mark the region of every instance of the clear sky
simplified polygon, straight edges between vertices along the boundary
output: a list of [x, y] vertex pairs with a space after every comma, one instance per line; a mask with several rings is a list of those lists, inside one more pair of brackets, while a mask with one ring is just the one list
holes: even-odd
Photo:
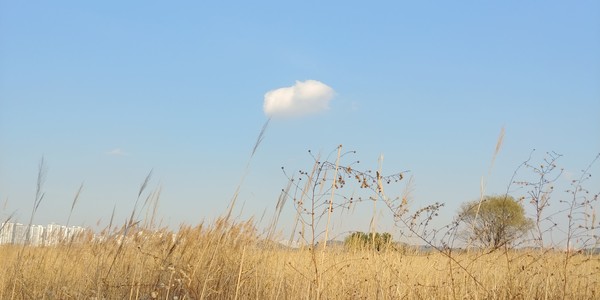
[[[87, 226], [106, 225], [115, 206], [119, 223], [131, 212], [141, 183], [149, 171], [154, 169], [149, 188], [162, 187], [159, 214], [169, 226], [211, 220], [224, 212], [244, 172], [257, 136], [267, 118], [263, 109], [266, 93], [312, 79], [333, 90], [333, 98], [310, 114], [272, 119], [238, 196], [243, 218], [271, 213], [287, 180], [280, 167], [290, 170], [309, 169], [312, 163], [306, 150], [328, 153], [341, 143], [345, 150], [356, 150], [363, 169], [376, 169], [378, 156], [384, 155], [383, 173], [409, 170], [414, 179], [413, 209], [438, 201], [447, 203], [438, 222], [445, 225], [461, 203], [479, 197], [481, 176], [486, 176], [488, 194], [503, 194], [516, 167], [536, 148], [535, 159], [541, 160], [545, 151], [555, 151], [564, 155], [559, 162], [571, 175], [586, 167], [600, 150], [600, 3], [596, 1], [504, 1], [493, 3], [477, 1], [430, 2], [420, 1], [303, 1], [299, 2], [271, 1], [201, 1], [179, 2], [149, 1], [0, 1], [0, 195], [2, 219], [15, 212], [15, 219], [27, 223], [33, 204], [38, 163], [43, 155], [47, 164], [45, 196], [33, 223], [66, 223], [74, 193], [82, 182], [86, 183], [70, 223]], [[340, 229], [367, 231], [372, 208], [358, 209]], [[503, 146], [489, 177], [488, 170], [501, 127], [506, 130]], [[600, 190], [600, 162], [593, 167], [589, 188]], [[289, 227], [294, 208], [287, 205], [280, 226]]]

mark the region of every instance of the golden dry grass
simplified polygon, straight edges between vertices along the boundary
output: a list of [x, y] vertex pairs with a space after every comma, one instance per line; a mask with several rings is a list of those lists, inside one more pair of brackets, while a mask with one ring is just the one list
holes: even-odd
[[[309, 249], [288, 249], [259, 239], [251, 222], [232, 224], [220, 219], [213, 224], [194, 227], [182, 227], [176, 236], [165, 230], [152, 231], [130, 230], [124, 243], [117, 243], [118, 231], [104, 241], [89, 239], [83, 242], [50, 247], [0, 246], [0, 299], [305, 299], [591, 299], [600, 297], [600, 257], [573, 253], [565, 265], [567, 254], [560, 252], [519, 251], [483, 253], [455, 253], [451, 254], [467, 271], [461, 268], [441, 253], [404, 253], [397, 251], [352, 251], [337, 247], [315, 250], [316, 261]], [[317, 262], [317, 274], [313, 264]]]

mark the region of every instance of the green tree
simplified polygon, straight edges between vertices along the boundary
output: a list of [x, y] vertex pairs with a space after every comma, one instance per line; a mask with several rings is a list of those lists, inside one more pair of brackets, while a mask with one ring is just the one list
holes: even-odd
[[481, 201], [475, 201], [464, 203], [459, 210], [459, 220], [465, 224], [464, 236], [467, 240], [478, 244], [483, 247], [491, 249], [496, 249], [506, 246], [510, 246], [517, 240], [524, 236], [533, 226], [533, 221], [526, 217], [524, 209], [520, 203], [510, 196], [487, 196]]
[[346, 247], [352, 249], [373, 249], [379, 251], [384, 249], [389, 246], [392, 242], [392, 237], [390, 233], [370, 233], [358, 232], [354, 232], [347, 237], [344, 242]]

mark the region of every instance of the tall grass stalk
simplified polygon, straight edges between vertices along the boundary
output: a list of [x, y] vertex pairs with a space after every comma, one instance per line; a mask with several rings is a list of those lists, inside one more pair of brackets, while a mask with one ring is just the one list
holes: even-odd
[[[489, 168], [487, 177], [490, 178], [492, 171], [496, 158], [499, 153], [503, 143], [505, 133], [505, 129], [506, 128], [502, 127], [499, 135], [497, 141], [495, 149], [493, 153]], [[482, 176], [480, 183], [480, 197], [478, 205], [476, 211], [475, 216], [471, 225], [471, 232], [475, 227], [476, 221], [480, 211], [481, 205], [484, 200], [487, 186], [487, 182], [485, 181], [485, 177]], [[471, 249], [473, 241], [471, 238], [466, 246], [468, 252]]]
[[265, 137], [266, 131], [270, 122], [271, 118], [270, 118], [265, 121], [262, 127], [260, 132], [256, 140], [245, 168], [242, 176], [230, 201], [225, 219], [225, 220], [229, 220], [233, 211], [239, 195], [241, 187], [243, 184], [249, 172], [250, 168], [250, 164], [260, 145]]
[[79, 187], [76, 193], [75, 194], [69, 213], [66, 224], [64, 225], [67, 227], [69, 226], [72, 215], [75, 207], [79, 199], [83, 189], [84, 185], [84, 183], [82, 182]]

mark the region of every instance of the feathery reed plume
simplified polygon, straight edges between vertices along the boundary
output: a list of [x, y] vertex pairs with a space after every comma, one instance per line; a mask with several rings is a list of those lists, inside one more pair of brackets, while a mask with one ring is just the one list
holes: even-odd
[[250, 164], [258, 148], [262, 142], [271, 119], [272, 118], [268, 118], [265, 122], [261, 129], [251, 153], [239, 183], [230, 201], [230, 202], [225, 219], [225, 221], [229, 221], [236, 202], [241, 188], [249, 171]]
[[292, 187], [293, 180], [289, 180], [287, 185], [285, 189], [282, 189], [282, 190], [277, 202], [273, 219], [268, 229], [267, 240], [271, 240], [274, 234], [278, 224], [280, 216], [282, 212], [286, 202], [289, 196], [288, 197], [289, 192]]
[[38, 173], [36, 185], [36, 190], [33, 208], [27, 228], [26, 233], [25, 240], [25, 244], [29, 243], [29, 235], [31, 226], [33, 223], [34, 217], [44, 197], [45, 193], [42, 192], [43, 186], [45, 182], [46, 178], [47, 168], [45, 164], [45, 160], [43, 155], [38, 166]]
[[[36, 184], [36, 190], [34, 202], [32, 211], [27, 228], [25, 232], [25, 238], [24, 242], [17, 255], [16, 265], [14, 269], [14, 274], [12, 275], [16, 278], [21, 267], [23, 254], [24, 254], [25, 247], [29, 244], [29, 237], [35, 214], [40, 204], [44, 197], [44, 193], [42, 191], [46, 178], [47, 169], [45, 163], [43, 155], [38, 165], [38, 172]], [[14, 294], [16, 290], [17, 281], [15, 280], [12, 290], [11, 294], [11, 298], [14, 298]]]
[[400, 216], [404, 215], [408, 210], [408, 206], [412, 201], [413, 195], [414, 189], [415, 191], [414, 182], [414, 177], [415, 176], [411, 175], [408, 180], [408, 181], [405, 186], [401, 197], [401, 202], [397, 209], [394, 213], [396, 214], [394, 215]]
[[[146, 189], [149, 182], [151, 178], [153, 173], [153, 169], [151, 169], [145, 178], [145, 179], [140, 187], [137, 198], [134, 205], [128, 224], [130, 225], [133, 224], [135, 215], [140, 197], [144, 190]], [[148, 200], [148, 197], [145, 202], [146, 204]], [[127, 228], [126, 226], [126, 230], [127, 232]]]
[[264, 138], [265, 133], [269, 123], [270, 123], [271, 118], [269, 118], [263, 125], [263, 127], [262, 127], [252, 151], [250, 158], [252, 158], [255, 154], [259, 146], [263, 140]]
[[[140, 221], [134, 221], [136, 211], [137, 207], [140, 197], [146, 188], [152, 176], [153, 170], [151, 170], [148, 174], [140, 187], [137, 198], [129, 220], [126, 220], [123, 228], [122, 237], [122, 241], [119, 245], [108, 270], [104, 278], [108, 278], [116, 262], [118, 257], [121, 253], [125, 244], [125, 239], [130, 229]], [[112, 216], [111, 218], [111, 224], [112, 222]], [[114, 215], [114, 210], [113, 213]]]
[[[480, 184], [480, 197], [475, 214], [473, 221], [471, 225], [471, 231], [473, 231], [479, 214], [482, 203], [485, 198], [485, 192], [487, 184], [484, 177], [482, 176]], [[505, 130], [504, 125], [501, 129], [497, 142], [488, 171], [488, 178], [490, 177], [496, 158], [502, 146], [505, 134]], [[473, 241], [470, 237], [467, 246], [467, 251], [469, 251], [472, 245]]]
[[112, 211], [107, 230], [108, 232], [106, 233], [110, 233], [113, 226], [114, 219], [116, 211], [116, 204], [115, 204]]
[[74, 197], [70, 210], [67, 220], [66, 225], [68, 228], [72, 214], [77, 203], [84, 186], [84, 183], [82, 182], [79, 187]]
[[14, 212], [10, 214], [0, 225], [0, 232], [2, 232], [4, 228], [10, 221], [14, 216], [16, 212]]
[[144, 220], [144, 228], [150, 228], [154, 227], [160, 196], [162, 192], [162, 186], [158, 186], [157, 190], [153, 191], [149, 197], [144, 205], [146, 208], [146, 212]]

